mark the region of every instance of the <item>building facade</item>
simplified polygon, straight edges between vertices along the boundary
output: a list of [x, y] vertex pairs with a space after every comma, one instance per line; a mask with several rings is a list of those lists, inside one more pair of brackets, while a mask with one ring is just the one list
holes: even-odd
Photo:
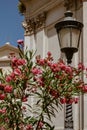
[[[87, 50], [87, 43], [86, 45], [87, 38], [86, 33], [87, 35], [87, 0], [20, 0], [24, 6], [25, 6], [26, 10], [24, 10], [24, 18], [25, 18], [22, 24], [22, 25], [24, 29], [24, 34], [25, 50], [27, 46], [29, 50], [37, 50], [36, 55], [40, 54], [43, 57], [45, 57], [48, 51], [51, 51], [54, 58], [54, 60], [56, 60], [60, 58], [63, 58], [65, 61], [65, 57], [64, 54], [61, 53], [60, 50], [58, 39], [55, 27], [54, 27], [56, 23], [62, 20], [63, 20], [65, 11], [67, 10], [71, 10], [73, 13], [73, 15], [76, 19], [84, 24], [84, 26], [80, 41], [80, 43], [79, 52], [75, 54], [73, 58], [72, 65], [77, 65], [79, 61], [80, 62], [83, 62], [87, 67], [87, 58], [86, 54]], [[81, 96], [80, 95], [80, 100], [78, 104], [77, 105], [73, 105], [73, 114], [74, 126], [74, 130], [87, 130], [87, 115], [86, 111], [87, 107], [87, 95]], [[65, 111], [64, 109], [58, 113], [56, 119], [53, 119], [54, 125], [55, 123], [56, 129], [54, 130], [64, 130], [64, 125]]]
[[10, 63], [12, 58], [15, 57], [19, 57], [19, 52], [18, 48], [13, 46], [8, 42], [6, 43], [2, 46], [0, 46], [0, 69], [4, 70], [3, 71], [3, 72], [8, 73], [10, 69]]

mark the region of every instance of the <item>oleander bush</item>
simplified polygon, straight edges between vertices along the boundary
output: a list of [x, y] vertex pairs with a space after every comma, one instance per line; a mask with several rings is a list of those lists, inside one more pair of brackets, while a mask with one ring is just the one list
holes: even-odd
[[22, 40], [18, 40], [18, 47], [20, 51], [20, 58], [14, 57], [11, 60], [11, 70], [8, 74], [4, 74], [1, 69], [0, 72], [0, 126], [2, 130], [54, 130], [55, 126], [52, 122], [52, 117], [56, 118], [55, 112], [58, 112], [59, 109], [62, 109], [62, 105], [66, 103], [67, 104], [78, 103], [78, 99], [79, 100], [76, 96], [78, 96], [87, 92], [87, 85], [81, 78], [82, 75], [86, 76], [87, 74], [87, 70], [85, 66], [81, 63], [79, 63], [77, 67], [73, 67], [65, 64], [63, 60], [60, 59], [56, 62], [54, 62], [51, 52], [48, 52], [46, 57], [44, 58], [39, 57], [41, 56], [36, 56], [35, 61], [33, 60], [36, 54], [32, 51], [27, 51], [23, 52], [23, 42]]

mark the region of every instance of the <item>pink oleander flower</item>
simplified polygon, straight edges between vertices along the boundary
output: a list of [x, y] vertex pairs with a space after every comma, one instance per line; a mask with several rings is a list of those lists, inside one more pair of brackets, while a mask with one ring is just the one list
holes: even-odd
[[66, 102], [66, 98], [64, 97], [65, 98], [60, 98], [60, 102], [61, 104], [65, 104]]
[[30, 71], [35, 75], [42, 74], [42, 70], [38, 68], [34, 68]]
[[12, 73], [6, 76], [6, 82], [8, 82], [12, 81], [15, 77], [15, 76], [14, 72], [10, 72]]
[[24, 65], [26, 64], [26, 60], [24, 59], [18, 59], [17, 62], [18, 67], [19, 66]]
[[15, 68], [14, 70], [14, 74], [20, 76], [21, 74], [21, 70], [19, 68]]
[[27, 102], [28, 100], [26, 96], [22, 97], [22, 102]]
[[60, 70], [65, 70], [66, 69], [66, 65], [65, 64], [60, 62], [59, 65], [59, 67], [62, 69]]
[[79, 98], [75, 97], [74, 99], [74, 103], [77, 104], [79, 100]]
[[5, 127], [0, 127], [0, 130], [6, 130]]
[[48, 56], [49, 57], [52, 55], [50, 51], [49, 50], [47, 54]]
[[60, 69], [57, 63], [54, 63], [50, 65], [50, 69], [51, 68], [53, 72], [59, 72], [60, 70]]
[[15, 77], [15, 75], [13, 71], [10, 75], [10, 76], [13, 80]]
[[6, 85], [4, 89], [5, 92], [7, 93], [11, 93], [13, 89], [13, 87], [9, 85]]
[[68, 73], [71, 74], [72, 72], [72, 68], [70, 66], [66, 66], [65, 70], [67, 74]]
[[1, 83], [0, 84], [0, 90], [4, 90], [5, 85]]
[[52, 62], [50, 61], [48, 61], [47, 64], [50, 68], [52, 66]]
[[15, 57], [11, 59], [11, 64], [12, 68], [17, 67], [17, 63], [18, 59], [19, 58]]
[[58, 98], [59, 96], [59, 92], [56, 90], [50, 89], [50, 92], [49, 92], [54, 98]]
[[17, 57], [13, 57], [11, 60], [12, 63], [16, 63], [18, 60], [18, 58]]
[[87, 92], [87, 85], [83, 85], [82, 88], [83, 92]]
[[38, 126], [40, 127], [38, 128], [42, 128], [44, 124], [42, 123], [44, 122], [40, 121]]
[[69, 104], [71, 104], [73, 103], [77, 104], [79, 99], [77, 97], [73, 98], [67, 98], [63, 97], [65, 98], [60, 98], [60, 102], [63, 104], [66, 104], [64, 103]]
[[22, 106], [22, 109], [25, 110], [26, 110], [26, 106]]
[[15, 57], [11, 60], [11, 64], [13, 68], [16, 67], [23, 65], [27, 64], [26, 63], [26, 59], [19, 59], [16, 57]]
[[7, 113], [6, 112], [6, 108], [2, 108], [4, 109], [0, 109], [0, 113], [3, 114]]
[[14, 80], [15, 76], [16, 75], [12, 72], [11, 74], [6, 76], [6, 82], [10, 82]]
[[19, 39], [18, 41], [17, 39], [17, 43], [23, 46], [24, 46], [24, 40], [23, 39]]
[[38, 61], [39, 65], [43, 65], [42, 66], [45, 64], [45, 60], [43, 59], [39, 59]]
[[34, 127], [30, 124], [29, 123], [26, 127], [26, 130], [32, 130], [33, 128]]
[[26, 106], [22, 106], [23, 113], [24, 112], [28, 111], [27, 110]]
[[74, 102], [73, 98], [70, 98], [66, 100], [66, 104], [72, 104]]
[[13, 79], [12, 78], [9, 74], [7, 77], [6, 75], [6, 81], [9, 82]]
[[44, 86], [44, 78], [40, 76], [38, 77], [37, 75], [35, 78], [34, 76], [34, 81], [38, 83], [38, 85], [43, 86]]
[[0, 100], [4, 100], [6, 96], [4, 93], [2, 94], [0, 94]]
[[81, 71], [85, 69], [85, 66], [81, 63], [79, 63], [78, 66], [78, 70], [82, 70]]

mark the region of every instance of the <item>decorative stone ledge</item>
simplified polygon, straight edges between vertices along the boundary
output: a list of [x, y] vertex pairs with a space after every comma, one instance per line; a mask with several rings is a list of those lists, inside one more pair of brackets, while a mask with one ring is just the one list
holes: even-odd
[[77, 10], [81, 7], [82, 3], [84, 0], [64, 0], [64, 6], [66, 9], [67, 10], [71, 10], [73, 8], [75, 10]]
[[22, 24], [25, 30], [25, 35], [31, 35], [35, 33], [41, 29], [45, 27], [46, 15], [46, 13], [44, 12], [40, 14], [35, 17], [36, 18], [28, 19], [26, 17], [26, 19]]
[[[41, 0], [43, 1], [37, 0], [28, 0], [30, 1], [24, 0], [20, 0], [25, 4], [26, 8], [26, 13], [23, 15], [25, 16], [25, 20], [22, 24], [25, 30], [25, 34], [23, 35], [31, 35], [39, 31], [45, 27], [45, 26], [49, 26], [45, 24], [47, 24], [48, 17], [48, 15], [46, 19], [46, 13], [50, 14], [49, 13], [51, 9], [52, 10], [55, 9], [53, 8], [57, 6], [58, 8], [58, 5], [62, 7], [65, 7], [67, 11], [69, 9], [74, 11], [75, 9], [75, 11], [79, 9], [82, 5], [82, 0], [77, 0], [79, 1], [73, 0]], [[77, 3], [78, 1], [78, 5]]]
[[35, 24], [34, 19], [30, 19], [28, 20], [29, 19], [25, 20], [22, 24], [23, 28], [24, 26], [25, 31], [25, 35], [30, 35], [34, 33], [35, 31]]

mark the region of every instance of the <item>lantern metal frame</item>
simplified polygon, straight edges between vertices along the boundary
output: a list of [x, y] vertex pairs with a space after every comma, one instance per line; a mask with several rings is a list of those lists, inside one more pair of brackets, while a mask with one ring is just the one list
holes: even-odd
[[[83, 24], [80, 22], [76, 20], [72, 17], [73, 13], [71, 11], [67, 11], [66, 13], [65, 11], [65, 16], [64, 20], [57, 23], [55, 25], [56, 30], [58, 35], [59, 43], [61, 51], [61, 52], [65, 53], [66, 58], [67, 60], [67, 64], [71, 64], [72, 60], [73, 54], [77, 52], [79, 47], [81, 32], [82, 32]], [[73, 124], [73, 115], [72, 104], [66, 104], [65, 107], [65, 113], [64, 126], [65, 130], [72, 130], [74, 129]], [[69, 29], [70, 37], [69, 42], [70, 40], [69, 46], [65, 46], [61, 45], [63, 44], [67, 45], [66, 44], [61, 42], [62, 41], [60, 35], [60, 31], [62, 30], [63, 32], [63, 29]], [[72, 38], [72, 33], [74, 33], [74, 30], [72, 29], [76, 29], [79, 35], [76, 35], [79, 37], [74, 37], [79, 39], [76, 39], [77, 41], [76, 45], [74, 46], [75, 43], [72, 42], [73, 38], [72, 40], [73, 36]]]
[[[55, 25], [56, 30], [58, 35], [59, 43], [61, 50], [61, 52], [65, 53], [67, 59], [67, 63], [69, 63], [69, 65], [72, 61], [73, 54], [78, 51], [80, 40], [81, 33], [83, 26], [83, 24], [81, 22], [77, 21], [72, 17], [73, 13], [71, 11], [67, 11], [65, 14], [65, 19], [64, 20], [57, 23]], [[62, 46], [60, 34], [60, 31], [64, 29], [69, 29], [70, 33], [70, 45], [72, 46], [67, 46], [63, 48], [60, 46]], [[72, 40], [72, 33], [73, 29], [75, 29], [79, 31], [79, 35], [78, 40], [77, 47], [73, 47], [72, 43], [73, 45]]]

